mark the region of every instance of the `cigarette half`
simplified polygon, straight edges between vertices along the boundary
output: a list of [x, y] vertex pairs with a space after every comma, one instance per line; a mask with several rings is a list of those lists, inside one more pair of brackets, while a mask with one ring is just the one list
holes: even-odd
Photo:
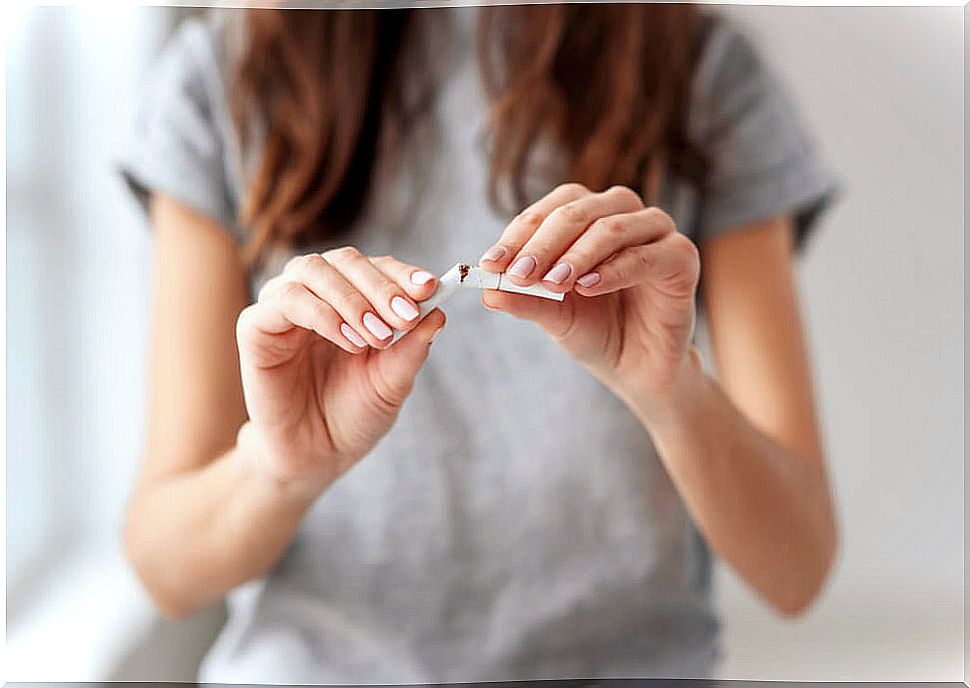
[[504, 278], [504, 273], [487, 273], [476, 267], [471, 267], [467, 265], [459, 265], [460, 273], [464, 275], [462, 282], [462, 286], [481, 289], [493, 289], [513, 293], [525, 294], [558, 301], [563, 301], [565, 294], [551, 291], [545, 288], [540, 284], [535, 284], [523, 287], [516, 285]]

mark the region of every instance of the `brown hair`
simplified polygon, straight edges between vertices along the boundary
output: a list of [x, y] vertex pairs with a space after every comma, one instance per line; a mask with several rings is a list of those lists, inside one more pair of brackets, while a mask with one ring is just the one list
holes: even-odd
[[[655, 203], [662, 171], [668, 168], [699, 184], [707, 163], [686, 135], [686, 106], [700, 42], [700, 18], [692, 6], [677, 4], [595, 4], [483, 7], [478, 30], [478, 56], [490, 103], [491, 197], [497, 204], [504, 183], [516, 207], [526, 204], [525, 178], [531, 153], [540, 139], [550, 139], [566, 157], [565, 181], [577, 181], [596, 189], [619, 183], [635, 189]], [[268, 248], [278, 245], [300, 246], [345, 230], [365, 206], [379, 155], [392, 155], [409, 125], [429, 104], [434, 88], [427, 55], [420, 54], [422, 41], [416, 39], [416, 13], [435, 10], [247, 10], [246, 43], [232, 87], [232, 112], [245, 141], [256, 113], [268, 125], [261, 162], [241, 213], [241, 221], [253, 228], [247, 258], [254, 263]]]

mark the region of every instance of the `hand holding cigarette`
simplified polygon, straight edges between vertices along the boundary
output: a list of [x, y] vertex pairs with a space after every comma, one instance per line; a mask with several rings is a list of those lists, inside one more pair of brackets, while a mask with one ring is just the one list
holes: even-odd
[[551, 292], [573, 295], [560, 303], [497, 291], [483, 291], [484, 305], [537, 323], [569, 354], [578, 360], [622, 397], [666, 394], [675, 383], [689, 355], [695, 315], [695, 294], [699, 276], [699, 252], [693, 243], [677, 230], [671, 218], [659, 208], [647, 207], [632, 189], [617, 186], [596, 194], [581, 184], [562, 184], [514, 218], [496, 243], [481, 256], [480, 267], [487, 273], [503, 273], [502, 280], [525, 290], [540, 287]]
[[[243, 391], [249, 418], [239, 437], [267, 481], [303, 495], [315, 496], [368, 452], [389, 429], [413, 385], [414, 377], [425, 361], [432, 339], [444, 327], [445, 317], [439, 309], [421, 319], [418, 303], [435, 293], [439, 283], [432, 273], [389, 257], [369, 258], [351, 247], [293, 258], [280, 275], [266, 282], [256, 303], [243, 310], [237, 321], [237, 335]], [[389, 349], [393, 328], [410, 332], [410, 336]]]

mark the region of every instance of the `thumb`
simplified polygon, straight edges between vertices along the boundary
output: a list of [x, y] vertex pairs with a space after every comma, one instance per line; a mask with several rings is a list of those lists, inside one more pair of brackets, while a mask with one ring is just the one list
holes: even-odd
[[485, 307], [494, 311], [501, 311], [520, 319], [532, 321], [552, 336], [559, 336], [568, 328], [573, 316], [573, 294], [567, 294], [565, 299], [561, 302], [532, 296], [486, 289], [482, 291], [482, 302]]
[[396, 406], [402, 404], [412, 389], [414, 378], [426, 360], [432, 340], [444, 326], [446, 321], [444, 313], [437, 308], [432, 311], [413, 329], [387, 349], [377, 352], [373, 359], [375, 368], [372, 380], [378, 394], [386, 401]]

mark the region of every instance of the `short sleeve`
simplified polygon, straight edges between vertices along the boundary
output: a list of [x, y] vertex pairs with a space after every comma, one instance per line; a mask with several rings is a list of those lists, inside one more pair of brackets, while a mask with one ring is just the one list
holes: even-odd
[[163, 192], [193, 209], [216, 219], [239, 241], [243, 236], [236, 223], [235, 205], [228, 176], [225, 99], [217, 42], [212, 25], [196, 17], [183, 22], [168, 41], [142, 84], [128, 146], [120, 159], [120, 172], [128, 187], [145, 211], [151, 192]]
[[695, 232], [698, 242], [757, 221], [784, 214], [790, 215], [795, 225], [795, 247], [801, 248], [822, 213], [842, 192], [841, 181], [825, 164], [813, 139], [806, 130], [789, 96], [749, 41], [726, 21], [719, 20], [707, 39], [696, 73], [689, 123], [689, 135], [706, 154], [710, 165], [707, 179], [701, 190]]

